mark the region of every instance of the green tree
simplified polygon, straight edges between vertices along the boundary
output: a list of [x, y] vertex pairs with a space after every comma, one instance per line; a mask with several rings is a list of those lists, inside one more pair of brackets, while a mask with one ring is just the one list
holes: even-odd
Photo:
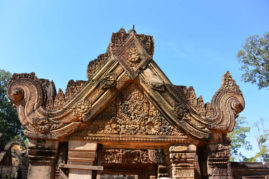
[[264, 122], [262, 118], [259, 122], [254, 123], [254, 127], [257, 129], [258, 133], [257, 137], [256, 135], [256, 140], [259, 148], [259, 152], [252, 158], [249, 160], [253, 162], [259, 161], [264, 162], [269, 162], [269, 146], [268, 141], [269, 143], [269, 131], [264, 128]]
[[251, 36], [247, 38], [242, 50], [239, 51], [237, 55], [239, 62], [242, 63], [241, 69], [244, 71], [242, 78], [244, 82], [250, 82], [258, 85], [259, 89], [269, 86], [269, 32], [265, 33], [263, 37], [259, 37], [258, 35], [252, 36]]
[[237, 119], [234, 129], [231, 133], [228, 134], [228, 136], [231, 140], [230, 153], [231, 151], [231, 161], [244, 161], [248, 159], [241, 153], [240, 149], [245, 148], [246, 150], [250, 150], [252, 147], [250, 144], [250, 142], [246, 140], [247, 134], [250, 130], [250, 127], [243, 126], [247, 123], [245, 120], [247, 118], [243, 117], [241, 117]]
[[15, 108], [14, 109], [12, 104], [7, 97], [6, 92], [8, 81], [11, 77], [10, 73], [3, 70], [0, 70], [0, 133], [2, 133], [4, 137], [4, 143], [14, 138], [20, 138], [24, 139], [23, 130], [23, 128], [18, 118], [16, 109]]

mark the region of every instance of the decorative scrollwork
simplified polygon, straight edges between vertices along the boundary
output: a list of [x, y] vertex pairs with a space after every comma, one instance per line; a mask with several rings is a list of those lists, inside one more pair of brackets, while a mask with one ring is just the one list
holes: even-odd
[[[53, 111], [52, 106], [47, 107], [47, 99], [49, 92], [51, 92], [50, 86], [46, 86], [46, 84], [51, 85], [50, 81], [47, 83], [48, 80], [40, 79], [37, 78], [34, 73], [29, 74], [14, 74], [9, 82], [7, 90], [7, 94], [9, 98], [16, 106], [18, 110], [19, 117], [21, 124], [25, 127], [25, 132], [28, 136], [32, 136], [39, 135], [45, 137], [51, 136], [58, 137], [63, 134], [57, 133], [57, 130], [66, 126], [73, 122], [75, 117], [70, 115], [70, 108], [62, 106], [62, 107], [58, 112]], [[80, 119], [85, 116], [83, 115], [87, 113], [89, 108], [85, 109], [83, 105], [79, 103], [75, 111], [76, 116], [81, 111], [81, 115], [76, 118]], [[61, 115], [65, 113], [64, 117], [69, 115], [69, 118], [64, 123], [60, 120], [52, 120], [56, 117]], [[75, 128], [66, 129], [67, 133], [71, 130], [74, 132]], [[56, 100], [58, 99], [56, 95]]]
[[78, 102], [76, 106], [72, 108], [72, 110], [74, 114], [74, 116], [77, 116], [79, 120], [81, 120], [90, 112], [91, 108], [91, 101], [89, 100], [85, 100]]
[[138, 150], [120, 149], [105, 149], [102, 153], [102, 158], [101, 160], [102, 164], [159, 164], [164, 162], [164, 157], [162, 152], [160, 151], [162, 150]]
[[116, 87], [117, 83], [117, 75], [113, 73], [108, 73], [110, 74], [105, 75], [101, 82], [100, 81], [101, 87], [101, 88], [105, 90], [105, 89], [114, 88]]
[[233, 92], [241, 94], [241, 92], [238, 85], [237, 85], [235, 81], [232, 77], [229, 71], [227, 71], [224, 76], [223, 79], [222, 84], [222, 88], [230, 91], [234, 91]]
[[32, 125], [35, 129], [36, 131], [41, 133], [43, 134], [47, 134], [52, 130], [58, 127], [59, 124], [54, 121], [52, 121], [47, 118], [33, 118], [32, 121]]
[[[87, 134], [109, 134], [132, 135], [172, 135], [183, 136], [184, 134], [179, 130], [167, 121], [147, 98], [143, 92], [144, 91], [139, 90], [138, 85], [132, 84], [126, 88], [126, 90], [122, 91], [120, 95], [110, 104], [110, 106], [99, 115], [95, 119], [88, 128], [85, 129]], [[82, 130], [81, 134], [78, 133], [77, 135], [85, 135]]]
[[188, 109], [186, 105], [182, 103], [176, 103], [175, 108], [174, 110], [176, 115], [178, 118], [179, 119], [181, 119], [188, 113]]

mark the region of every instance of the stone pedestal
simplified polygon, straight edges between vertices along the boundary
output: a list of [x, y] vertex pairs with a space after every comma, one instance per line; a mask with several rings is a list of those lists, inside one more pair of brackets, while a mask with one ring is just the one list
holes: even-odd
[[188, 179], [194, 179], [195, 177], [195, 167], [194, 165], [196, 153], [196, 146], [192, 144], [190, 145], [180, 145], [172, 146], [169, 148], [169, 152], [170, 166], [168, 167], [169, 169], [170, 176], [174, 179], [183, 179], [181, 178]]
[[92, 177], [92, 170], [87, 167], [92, 166], [95, 159], [97, 146], [97, 143], [90, 143], [86, 141], [82, 141], [72, 140], [70, 142], [69, 140], [68, 157], [68, 165], [70, 166], [69, 173], [69, 179], [91, 179]]
[[57, 153], [58, 147], [58, 141], [32, 140], [30, 138], [29, 143], [29, 147], [28, 152], [29, 160], [28, 179], [53, 179], [54, 177], [54, 171], [55, 161]]
[[209, 144], [208, 159], [207, 164], [208, 164], [207, 168], [208, 174], [209, 179], [226, 179], [230, 178], [231, 174], [230, 167], [230, 161], [229, 163], [230, 156], [229, 145], [219, 144], [211, 144], [210, 146]]

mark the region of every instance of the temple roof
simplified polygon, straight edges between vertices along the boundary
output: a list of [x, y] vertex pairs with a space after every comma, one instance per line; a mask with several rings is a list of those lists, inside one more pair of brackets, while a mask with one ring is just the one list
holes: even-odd
[[8, 96], [17, 107], [20, 120], [25, 129], [26, 136], [33, 138], [58, 139], [63, 139], [69, 136], [75, 132], [90, 125], [96, 118], [100, 114], [125, 90], [131, 85], [136, 86], [154, 106], [167, 122], [190, 137], [196, 140], [201, 141], [223, 140], [223, 137], [217, 136], [224, 136], [233, 129], [235, 123], [235, 119], [244, 107], [244, 100], [241, 91], [232, 78], [229, 72], [224, 75], [222, 81], [220, 88], [213, 97], [211, 103], [204, 104], [202, 96], [197, 98], [192, 87], [179, 86], [172, 84], [153, 59], [154, 45], [153, 37], [148, 35], [138, 34], [134, 30], [130, 30], [127, 34], [124, 29], [120, 29], [120, 31], [112, 34], [111, 41], [105, 53], [100, 55], [88, 64], [87, 73], [88, 81], [69, 81], [65, 93], [61, 90], [56, 93], [55, 86], [52, 81], [37, 78], [34, 73], [26, 74], [13, 74], [12, 78], [9, 83], [7, 92]]

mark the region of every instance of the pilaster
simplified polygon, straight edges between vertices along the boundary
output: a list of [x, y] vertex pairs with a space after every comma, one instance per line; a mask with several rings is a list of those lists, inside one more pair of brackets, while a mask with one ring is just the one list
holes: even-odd
[[28, 152], [29, 160], [28, 179], [38, 179], [36, 178], [43, 179], [53, 179], [54, 177], [54, 171], [55, 161], [57, 153], [58, 147], [58, 141], [40, 140], [35, 140], [29, 139], [29, 147]]
[[71, 140], [69, 141], [68, 156], [69, 175], [69, 179], [91, 179], [92, 177], [92, 172], [93, 168], [91, 168], [95, 159], [96, 155], [97, 143], [91, 143], [87, 141]]
[[229, 145], [221, 144], [211, 144], [210, 146], [209, 144], [209, 149], [208, 154], [209, 152], [207, 164], [208, 170], [207, 168], [209, 179], [226, 179], [230, 178], [231, 174], [230, 167], [230, 161], [229, 163], [230, 155], [230, 147]]
[[196, 146], [192, 144], [188, 145], [178, 145], [172, 146], [169, 148], [169, 152], [170, 166], [168, 167], [169, 169], [170, 176], [174, 179], [194, 179], [195, 177], [195, 168], [194, 164], [196, 157], [195, 159], [196, 153]]

